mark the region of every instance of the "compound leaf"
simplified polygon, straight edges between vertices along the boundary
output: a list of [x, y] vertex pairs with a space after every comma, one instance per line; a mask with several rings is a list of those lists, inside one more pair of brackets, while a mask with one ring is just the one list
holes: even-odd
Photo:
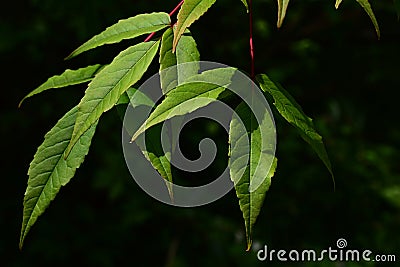
[[184, 115], [190, 113], [215, 101], [230, 83], [232, 77], [237, 70], [233, 68], [220, 68], [218, 69], [209, 70], [190, 78], [184, 83], [168, 93], [163, 101], [159, 104], [133, 136], [131, 141], [133, 141], [142, 133], [151, 127], [166, 120], [175, 116]]
[[277, 26], [279, 29], [282, 25], [284, 19], [286, 15], [287, 8], [289, 3], [289, 0], [277, 0], [278, 4], [278, 15]]
[[270, 142], [275, 136], [274, 124], [267, 110], [258, 121], [248, 106], [243, 101], [236, 109], [230, 124], [229, 136], [230, 150], [230, 154], [229, 165], [231, 178], [234, 183], [236, 193], [239, 200], [239, 205], [242, 212], [245, 223], [247, 246], [248, 251], [252, 243], [252, 230], [264, 202], [265, 195], [269, 188], [271, 183], [271, 179], [275, 172], [277, 160], [274, 156], [274, 147]]
[[275, 102], [274, 105], [283, 118], [296, 128], [300, 133], [301, 137], [311, 146], [325, 165], [332, 176], [333, 177], [332, 167], [321, 136], [317, 132], [311, 118], [305, 115], [303, 111], [299, 105], [290, 94], [279, 85], [270, 80], [268, 76], [263, 74], [257, 76], [257, 80], [259, 83], [262, 90], [270, 94], [273, 98]]
[[96, 127], [97, 121], [80, 137], [72, 148], [68, 157], [64, 158], [64, 153], [70, 141], [78, 111], [78, 107], [74, 107], [58, 121], [56, 125], [45, 135], [45, 140], [39, 147], [30, 166], [28, 173], [29, 176], [28, 183], [24, 199], [23, 220], [20, 239], [20, 248], [22, 248], [25, 237], [38, 218], [46, 209], [59, 191], [61, 187], [67, 184], [75, 174], [77, 168], [80, 166], [88, 152]]
[[173, 47], [174, 52], [180, 39], [182, 35], [185, 31], [192, 23], [198, 19], [214, 4], [216, 0], [185, 0], [177, 16], [177, 21], [176, 30], [174, 34]]
[[380, 38], [380, 32], [379, 25], [377, 21], [371, 6], [368, 0], [356, 0], [366, 12], [370, 18], [375, 28], [378, 38], [379, 40]]
[[47, 90], [55, 88], [60, 88], [83, 83], [87, 82], [93, 79], [94, 75], [103, 67], [100, 65], [94, 65], [74, 70], [70, 70], [68, 69], [61, 74], [62, 75], [57, 75], [50, 78], [44, 83], [34, 90], [27, 95], [20, 101], [19, 106], [20, 107], [24, 100], [32, 96], [40, 93]]
[[118, 101], [120, 97], [126, 90], [140, 79], [149, 66], [157, 52], [159, 41], [155, 42], [151, 41], [133, 46], [123, 51], [115, 58], [111, 64], [107, 66], [100, 72], [96, 76], [89, 85], [84, 96], [79, 104], [79, 110], [71, 141], [65, 156], [67, 156], [72, 147], [82, 134], [96, 122], [104, 112], [112, 108]]
[[102, 45], [107, 44], [117, 43], [125, 39], [129, 39], [134, 38], [141, 35], [151, 33], [160, 30], [169, 26], [171, 22], [168, 14], [163, 12], [157, 12], [159, 13], [141, 14], [127, 19], [121, 20], [117, 23], [109, 27], [101, 33], [95, 36], [79, 47], [68, 56], [67, 59], [74, 57], [81, 53]]

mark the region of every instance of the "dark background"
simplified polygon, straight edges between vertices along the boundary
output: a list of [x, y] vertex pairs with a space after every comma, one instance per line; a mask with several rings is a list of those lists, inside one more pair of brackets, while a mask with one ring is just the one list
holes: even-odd
[[[121, 145], [121, 123], [116, 111], [105, 113], [94, 137], [90, 153], [72, 181], [60, 193], [30, 232], [22, 251], [18, 250], [19, 233], [22, 219], [22, 203], [26, 185], [28, 166], [44, 135], [64, 113], [76, 104], [83, 95], [84, 85], [44, 93], [29, 100], [18, 110], [17, 105], [21, 98], [49, 77], [63, 71], [97, 63], [107, 63], [122, 49], [143, 39], [143, 37], [94, 50], [67, 62], [62, 59], [82, 43], [119, 19], [146, 12], [169, 11], [179, 2], [162, 0], [134, 1], [121, 0], [79, 1], [24, 0], [3, 2], [0, 11], [1, 123], [0, 248], [0, 266], [177, 266], [316, 266], [322, 263], [278, 263], [257, 262], [256, 250], [265, 244], [271, 249], [323, 249], [336, 246], [336, 239], [345, 238], [352, 249], [370, 249], [376, 254], [396, 254], [398, 263], [400, 259], [400, 159], [399, 155], [400, 133], [398, 112], [400, 83], [400, 25], [392, 1], [371, 1], [381, 27], [382, 38], [378, 41], [369, 18], [355, 1], [345, 1], [337, 12], [334, 8], [334, 1], [291, 1], [283, 29], [276, 29], [276, 2], [271, 0], [254, 0], [256, 73], [265, 72], [291, 92], [315, 122], [325, 141], [334, 167], [337, 188], [334, 193], [329, 174], [317, 157], [288, 124], [277, 117], [278, 139], [277, 155], [279, 159], [278, 170], [266, 198], [263, 210], [255, 227], [254, 251], [245, 252], [243, 220], [234, 192], [211, 204], [198, 208], [186, 209], [167, 206], [146, 195], [132, 180], [123, 159]], [[203, 60], [216, 61], [249, 71], [248, 40], [248, 19], [240, 0], [218, 0], [209, 12], [191, 27]], [[323, 266], [395, 266], [389, 264], [343, 263], [327, 263]], [[219, 129], [216, 141], [226, 145], [226, 134]], [[194, 141], [187, 138], [185, 146], [198, 147]], [[204, 128], [191, 127], [192, 135]]]

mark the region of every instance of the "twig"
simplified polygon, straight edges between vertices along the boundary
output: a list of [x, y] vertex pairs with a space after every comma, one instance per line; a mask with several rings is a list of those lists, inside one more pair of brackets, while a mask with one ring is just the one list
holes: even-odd
[[[177, 12], [184, 2], [184, 0], [182, 0], [169, 14], [170, 17], [176, 13]], [[148, 35], [144, 41], [144, 42], [148, 42], [155, 34], [155, 32], [152, 32], [152, 33]]]

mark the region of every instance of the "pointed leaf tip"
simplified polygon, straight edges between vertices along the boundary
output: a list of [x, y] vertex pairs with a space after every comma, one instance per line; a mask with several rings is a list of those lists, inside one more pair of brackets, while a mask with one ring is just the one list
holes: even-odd
[[25, 96], [19, 103], [18, 109], [26, 99], [31, 97], [42, 92], [50, 89], [61, 88], [73, 85], [75, 85], [87, 82], [93, 79], [94, 75], [99, 72], [103, 65], [96, 64], [98, 65], [87, 66], [89, 67], [81, 68], [76, 70], [72, 70], [66, 69], [62, 74], [54, 76], [50, 78], [44, 83], [34, 90]]
[[94, 134], [97, 123], [93, 124], [91, 128], [82, 135], [76, 144], [72, 149], [70, 156], [65, 159], [62, 157], [71, 137], [78, 109], [79, 108], [75, 107], [62, 117], [57, 123], [45, 136], [44, 142], [40, 145], [28, 170], [28, 185], [26, 190], [24, 199], [23, 218], [20, 237], [19, 248], [22, 249], [25, 238], [30, 230], [37, 220], [39, 216], [43, 214], [46, 209], [62, 187], [66, 185], [73, 177], [77, 169], [82, 163], [89, 150], [92, 138]]
[[367, 13], [371, 20], [375, 28], [375, 30], [377, 34], [378, 39], [380, 39], [380, 30], [379, 25], [374, 13], [370, 4], [368, 0], [356, 0], [365, 11]]
[[172, 23], [168, 14], [163, 12], [156, 12], [158, 13], [143, 14], [137, 15], [133, 17], [119, 21], [115, 24], [109, 27], [105, 30], [99, 34], [93, 37], [85, 43], [79, 47], [68, 56], [64, 59], [70, 59], [84, 52], [103, 45], [117, 43], [123, 40], [127, 39], [131, 39], [139, 36], [145, 34], [147, 34], [158, 31], [169, 26]]
[[248, 240], [247, 243], [246, 251], [249, 252], [251, 250], [252, 244], [252, 240]]
[[342, 2], [342, 0], [336, 0], [335, 7], [337, 10]]
[[331, 163], [325, 148], [321, 135], [317, 132], [311, 119], [305, 114], [300, 106], [289, 93], [278, 84], [269, 79], [268, 75], [262, 74], [257, 76], [257, 81], [259, 82], [261, 89], [272, 96], [274, 100], [274, 105], [282, 117], [299, 131], [300, 135], [312, 148], [325, 165], [332, 177], [334, 182], [334, 178]]
[[277, 0], [278, 4], [278, 14], [277, 27], [280, 28], [282, 26], [284, 19], [286, 15], [287, 8], [289, 3], [289, 0]]
[[198, 74], [200, 67], [199, 60], [200, 62], [200, 55], [195, 41], [188, 29], [186, 32], [181, 38], [176, 49], [175, 53], [172, 53], [173, 45], [174, 32], [172, 28], [168, 28], [164, 33], [162, 37], [160, 52], [160, 78], [162, 93], [167, 94], [172, 89], [181, 84], [190, 77]]

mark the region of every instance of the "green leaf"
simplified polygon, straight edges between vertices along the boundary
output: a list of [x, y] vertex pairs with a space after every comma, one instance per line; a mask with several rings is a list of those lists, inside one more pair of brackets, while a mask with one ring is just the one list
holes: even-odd
[[246, 9], [247, 13], [249, 13], [249, 9], [248, 5], [247, 0], [241, 0], [244, 5]]
[[80, 166], [88, 152], [90, 144], [96, 128], [97, 122], [92, 125], [79, 139], [72, 148], [68, 157], [64, 159], [64, 154], [72, 135], [73, 129], [79, 108], [75, 107], [62, 117], [57, 123], [45, 136], [45, 140], [38, 149], [31, 164], [28, 172], [29, 178], [24, 200], [23, 219], [20, 240], [20, 249], [22, 247], [25, 237], [38, 218], [46, 209], [59, 191], [61, 187], [67, 184], [75, 174], [77, 168]]
[[132, 138], [132, 142], [142, 133], [151, 127], [166, 120], [175, 116], [184, 115], [190, 113], [215, 101], [230, 83], [232, 77], [237, 70], [233, 68], [221, 68], [217, 69], [209, 70], [188, 79], [188, 81], [172, 90], [167, 94], [165, 98], [155, 109], [150, 115], [149, 117], [135, 133]]
[[20, 101], [19, 106], [20, 107], [24, 100], [32, 96], [40, 93], [47, 90], [55, 88], [60, 88], [68, 86], [87, 82], [93, 79], [94, 75], [103, 67], [100, 65], [94, 65], [90, 66], [76, 70], [69, 70], [64, 71], [61, 75], [57, 75], [50, 78], [44, 83], [34, 90], [27, 95]]
[[311, 118], [307, 117], [299, 105], [288, 92], [279, 85], [270, 80], [268, 76], [263, 74], [257, 76], [257, 80], [259, 83], [262, 90], [270, 94], [273, 98], [275, 102], [274, 104], [276, 108], [281, 115], [286, 120], [297, 129], [298, 129], [302, 137], [314, 150], [325, 165], [334, 180], [334, 177], [330, 161], [323, 142], [322, 137], [318, 133], [315, 128]]
[[118, 101], [120, 97], [126, 90], [140, 79], [149, 66], [157, 52], [160, 41], [155, 42], [140, 43], [125, 50], [116, 57], [111, 64], [107, 66], [100, 72], [96, 76], [89, 85], [84, 96], [79, 104], [79, 110], [71, 141], [66, 152], [66, 157], [79, 137], [86, 131], [97, 121], [104, 112], [112, 108]]
[[279, 29], [282, 25], [284, 19], [286, 15], [287, 8], [289, 3], [289, 0], [277, 0], [278, 2], [278, 15], [277, 26]]
[[375, 28], [378, 38], [379, 40], [380, 38], [380, 32], [379, 25], [377, 21], [371, 6], [368, 0], [356, 0], [363, 8], [366, 12], [370, 18]]
[[123, 94], [121, 96], [118, 101], [115, 105], [128, 104], [130, 103], [132, 106], [134, 108], [142, 105], [152, 107], [154, 106], [154, 103], [152, 99], [151, 99], [145, 94], [139, 90], [135, 88], [131, 87]]
[[[161, 87], [164, 93], [166, 93], [180, 84], [190, 77], [198, 74], [199, 68], [200, 55], [195, 41], [188, 30], [186, 32], [181, 38], [177, 46], [175, 53], [172, 52], [173, 48], [173, 39], [174, 35], [173, 30], [170, 28], [164, 32], [162, 39], [160, 51], [160, 71]], [[183, 63], [194, 62], [189, 64], [185, 64]]]
[[129, 39], [137, 37], [144, 34], [152, 33], [167, 27], [171, 24], [170, 18], [167, 13], [159, 12], [160, 13], [142, 14], [123, 20], [121, 20], [117, 23], [109, 27], [101, 33], [95, 36], [82, 45], [70, 54], [67, 59], [74, 57], [81, 53], [105, 44], [117, 43], [125, 39]]
[[338, 9], [343, 0], [336, 0], [335, 7], [337, 9]]
[[214, 4], [216, 0], [185, 0], [177, 16], [177, 23], [176, 30], [174, 34], [173, 47], [174, 52], [180, 39], [182, 35], [185, 31], [192, 23], [198, 19]]
[[277, 161], [273, 154], [274, 148], [269, 141], [275, 138], [274, 124], [267, 110], [263, 115], [258, 122], [252, 111], [243, 101], [236, 109], [230, 124], [229, 138], [230, 148], [230, 154], [229, 165], [231, 178], [234, 183], [237, 196], [239, 200], [239, 205], [242, 212], [245, 223], [247, 246], [248, 251], [252, 243], [252, 230], [264, 202], [265, 195], [269, 188], [271, 183], [271, 179], [275, 172]]

